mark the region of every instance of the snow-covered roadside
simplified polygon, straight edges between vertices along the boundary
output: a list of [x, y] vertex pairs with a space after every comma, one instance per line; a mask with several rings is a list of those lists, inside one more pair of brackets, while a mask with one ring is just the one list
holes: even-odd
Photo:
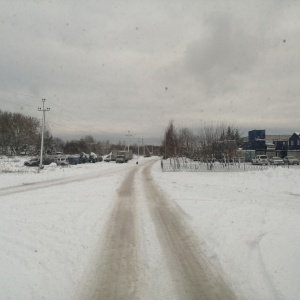
[[[28, 159], [24, 157], [9, 158], [5, 157], [0, 157], [0, 171], [1, 177], [0, 184], [0, 188], [2, 188], [43, 181], [74, 176], [79, 175], [90, 174], [95, 173], [95, 175], [101, 172], [108, 170], [116, 169], [117, 170], [123, 169], [127, 166], [124, 164], [117, 164], [114, 162], [103, 162], [80, 164], [76, 165], [62, 166], [57, 166], [56, 164], [44, 166], [44, 169], [39, 171], [39, 167], [32, 167], [24, 166], [24, 161]], [[134, 161], [130, 161], [129, 164], [134, 163]]]
[[187, 215], [187, 220], [199, 238], [200, 244], [215, 265], [222, 268], [230, 280], [239, 299], [299, 299], [300, 291], [300, 190], [299, 182], [300, 168], [271, 168], [265, 171], [233, 173], [194, 173], [174, 172], [162, 173], [158, 162], [153, 169], [153, 177], [169, 197], [175, 201]]
[[[199, 238], [200, 245], [214, 264], [222, 269], [230, 280], [239, 299], [298, 299], [300, 292], [300, 188], [298, 182], [300, 168], [279, 168], [262, 171], [234, 173], [161, 173], [159, 160], [153, 167], [152, 171], [154, 179], [164, 192], [181, 207], [187, 221]], [[47, 167], [39, 173], [18, 171], [24, 169], [21, 161], [16, 173], [1, 173], [1, 188], [76, 175], [95, 174], [95, 179], [75, 182], [0, 197], [0, 299], [74, 299], [83, 278], [92, 258], [101, 246], [101, 236], [111, 210], [116, 191], [124, 176], [121, 171], [136, 163], [132, 160], [129, 164], [101, 163], [79, 165], [66, 168], [56, 167]], [[175, 294], [167, 276], [157, 276], [157, 271], [163, 268], [163, 258], [147, 210], [142, 198], [140, 203], [143, 240], [147, 248], [145, 266], [147, 270], [145, 277], [150, 281], [145, 290], [151, 293], [152, 284], [158, 283], [156, 291], [152, 295], [155, 300]], [[137, 187], [138, 196], [142, 195], [141, 187]]]
[[[54, 186], [0, 197], [0, 299], [75, 299], [78, 287], [82, 284], [81, 280], [84, 280], [85, 272], [96, 249], [101, 247], [101, 235], [113, 204], [116, 190], [124, 176], [123, 172], [117, 172], [128, 168], [128, 164], [101, 163], [72, 166], [67, 168], [53, 167], [47, 167], [39, 173], [19, 171], [15, 173], [1, 173], [1, 188], [9, 187], [27, 183], [63, 178], [70, 176], [95, 173], [95, 178], [87, 181], [72, 182], [67, 184]], [[23, 170], [22, 162], [18, 170]], [[18, 168], [13, 163], [12, 168]], [[106, 172], [108, 170], [116, 170], [113, 172]], [[100, 175], [105, 172], [105, 177]]]

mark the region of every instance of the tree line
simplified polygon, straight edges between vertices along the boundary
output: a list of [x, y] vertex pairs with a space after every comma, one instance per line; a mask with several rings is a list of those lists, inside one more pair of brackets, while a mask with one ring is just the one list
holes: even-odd
[[[20, 113], [13, 113], [0, 110], [0, 154], [9, 155], [35, 155], [40, 152], [41, 142], [41, 121], [34, 117], [24, 115]], [[87, 153], [94, 152], [99, 155], [102, 155], [110, 153], [112, 149], [124, 150], [127, 146], [124, 140], [111, 144], [108, 140], [103, 142], [94, 140], [96, 139], [92, 135], [87, 135], [79, 139], [75, 139], [65, 142], [61, 139], [52, 135], [48, 127], [45, 125], [44, 140], [44, 150], [46, 154], [53, 154], [57, 152], [61, 152], [69, 154], [77, 154], [83, 152]], [[137, 144], [132, 146], [137, 148]]]
[[[182, 127], [176, 128], [172, 120], [165, 130], [164, 137], [160, 149], [160, 154], [166, 157], [176, 157], [183, 156], [198, 159], [202, 159], [221, 158], [231, 156], [235, 149], [242, 145], [242, 138], [237, 127], [232, 125], [220, 124], [215, 126], [212, 124], [207, 124], [198, 129], [196, 133], [187, 127]], [[34, 117], [24, 115], [20, 113], [13, 113], [0, 110], [0, 152], [5, 155], [30, 154], [36, 154], [40, 151], [41, 139], [41, 121]], [[110, 143], [109, 140], [105, 141], [96, 141], [93, 136], [87, 135], [77, 140], [75, 139], [65, 142], [61, 139], [52, 135], [48, 127], [46, 125], [44, 135], [44, 151], [49, 154], [60, 152], [71, 154], [77, 154], [81, 152], [89, 153], [94, 152], [99, 155], [109, 154], [112, 149], [123, 150], [127, 148], [125, 141], [119, 141], [119, 143]], [[136, 153], [143, 153], [142, 147], [136, 144], [131, 144], [130, 148]], [[153, 147], [150, 149], [146, 148], [146, 154], [153, 152]]]
[[23, 115], [19, 113], [13, 113], [5, 111], [0, 111], [0, 145], [2, 153], [9, 154], [15, 154], [23, 150], [24, 145], [31, 144], [36, 145], [38, 141], [39, 135], [40, 121], [36, 118]]
[[200, 159], [205, 160], [214, 158], [219, 159], [226, 157], [232, 157], [236, 149], [242, 146], [243, 140], [238, 128], [232, 125], [222, 124], [215, 125], [211, 124], [208, 124], [201, 126], [195, 134], [191, 129], [184, 127], [176, 128], [173, 121], [171, 121], [165, 130], [164, 137], [162, 141], [161, 150], [162, 155], [166, 158], [171, 157], [182, 157], [182, 156], [194, 159]]

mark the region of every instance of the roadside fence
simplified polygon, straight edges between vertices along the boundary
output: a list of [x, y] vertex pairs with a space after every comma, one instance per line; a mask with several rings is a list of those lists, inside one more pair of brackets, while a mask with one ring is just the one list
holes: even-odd
[[253, 165], [249, 163], [216, 163], [206, 162], [208, 163], [202, 162], [186, 162], [188, 163], [180, 162], [174, 162], [170, 163], [170, 162], [161, 161], [161, 167], [163, 172], [240, 172], [247, 171], [266, 170], [271, 166], [265, 165]]

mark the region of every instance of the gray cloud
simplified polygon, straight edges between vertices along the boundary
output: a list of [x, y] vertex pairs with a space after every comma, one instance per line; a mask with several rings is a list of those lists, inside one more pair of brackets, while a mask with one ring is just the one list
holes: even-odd
[[[16, 92], [15, 94], [0, 91], [1, 108], [25, 113], [40, 117], [37, 107], [41, 105], [41, 99], [46, 98], [51, 110], [47, 119], [54, 135], [71, 137], [91, 133], [100, 136], [121, 138], [130, 130], [135, 137], [161, 137], [165, 127], [171, 119], [176, 123], [196, 127], [202, 122], [234, 121], [236, 125], [245, 128], [257, 127], [280, 128], [279, 123], [287, 130], [293, 129], [299, 92], [298, 82], [300, 66], [298, 49], [300, 44], [298, 18], [300, 7], [296, 1], [221, 1], [128, 1], [124, 2], [116, 1], [18, 1], [12, 2], [7, 0], [0, 3], [1, 68], [0, 79], [0, 89]], [[256, 110], [261, 104], [265, 110]]]
[[202, 37], [188, 45], [186, 53], [186, 64], [187, 72], [199, 78], [202, 87], [209, 93], [222, 93], [238, 89], [237, 78], [250, 71], [260, 62], [264, 53], [265, 46], [262, 38], [258, 35], [254, 35], [245, 28], [243, 28], [243, 24], [238, 23], [236, 19], [230, 15], [215, 15], [210, 18], [206, 24], [206, 29]]

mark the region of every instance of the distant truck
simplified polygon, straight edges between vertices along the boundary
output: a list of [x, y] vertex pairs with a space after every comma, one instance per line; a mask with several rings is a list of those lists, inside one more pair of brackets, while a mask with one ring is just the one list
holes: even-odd
[[108, 162], [111, 161], [116, 161], [117, 156], [122, 155], [125, 157], [125, 161], [127, 162], [128, 160], [132, 159], [133, 155], [133, 154], [132, 150], [126, 151], [127, 150], [121, 151], [123, 150], [112, 150], [112, 152], [110, 154], [106, 155], [104, 161]]
[[116, 155], [120, 156], [124, 156], [125, 160], [125, 162], [128, 162], [128, 160], [131, 160], [133, 156], [132, 150], [128, 150], [130, 151], [118, 151], [118, 154]]

